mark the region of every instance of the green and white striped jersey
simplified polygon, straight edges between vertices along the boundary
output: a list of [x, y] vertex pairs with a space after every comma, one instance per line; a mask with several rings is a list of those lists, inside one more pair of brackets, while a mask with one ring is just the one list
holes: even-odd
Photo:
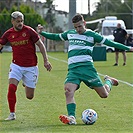
[[[48, 39], [54, 40], [58, 40], [69, 41], [68, 54], [68, 68], [71, 68], [83, 65], [92, 65], [93, 60], [92, 57], [93, 48], [96, 43], [104, 44], [110, 46], [122, 49], [129, 50], [129, 47], [123, 45], [119, 43], [108, 40], [99, 34], [91, 30], [87, 29], [83, 34], [79, 34], [75, 31], [77, 30], [69, 30], [65, 32], [58, 34], [50, 33], [46, 32], [42, 32], [41, 35], [45, 36]], [[98, 57], [98, 52], [97, 55]]]
[[70, 30], [66, 32], [65, 32], [61, 34], [60, 33], [60, 38], [65, 41], [66, 40], [70, 41], [69, 42], [68, 53], [68, 63], [69, 67], [73, 67], [81, 65], [88, 65], [88, 63], [93, 62], [92, 56], [93, 48], [96, 42], [101, 43], [101, 42], [103, 39], [103, 37], [94, 32], [90, 30], [86, 30], [82, 35], [78, 34], [75, 30]]

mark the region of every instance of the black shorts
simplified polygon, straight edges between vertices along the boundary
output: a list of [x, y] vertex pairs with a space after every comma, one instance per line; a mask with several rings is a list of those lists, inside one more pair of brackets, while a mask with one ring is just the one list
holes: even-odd
[[124, 52], [125, 50], [115, 48], [115, 52]]

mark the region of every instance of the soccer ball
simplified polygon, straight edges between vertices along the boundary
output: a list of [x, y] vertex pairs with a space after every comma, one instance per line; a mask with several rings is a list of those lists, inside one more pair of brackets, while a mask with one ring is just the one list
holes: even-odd
[[91, 125], [95, 123], [97, 119], [97, 115], [96, 111], [95, 111], [92, 109], [87, 109], [83, 111], [82, 114], [82, 118], [81, 118], [83, 122], [87, 125]]

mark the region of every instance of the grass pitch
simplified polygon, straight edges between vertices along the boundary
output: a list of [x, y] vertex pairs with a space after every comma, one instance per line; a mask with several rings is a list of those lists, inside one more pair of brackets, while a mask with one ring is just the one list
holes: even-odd
[[[77, 105], [76, 115], [77, 119], [77, 125], [66, 125], [61, 123], [58, 118], [60, 114], [67, 114], [65, 102], [64, 89], [63, 91], [64, 84], [64, 80], [67, 73], [67, 53], [59, 52], [48, 52], [49, 59], [53, 67], [52, 72], [47, 72], [43, 66], [42, 58], [40, 53], [37, 53], [38, 57], [38, 64], [40, 73], [38, 82], [37, 87], [35, 91], [35, 96], [33, 100], [26, 99], [25, 95], [25, 91], [20, 82], [17, 92], [17, 102], [16, 111], [17, 119], [14, 121], [3, 121], [9, 114], [8, 106], [6, 97], [7, 93], [8, 83], [8, 73], [9, 67], [11, 60], [11, 53], [6, 53], [0, 54], [0, 133], [88, 133], [129, 133], [133, 132], [133, 109], [132, 105], [133, 101], [132, 95], [133, 96], [132, 86], [133, 82], [133, 66], [132, 62], [133, 60], [133, 56], [131, 52], [127, 53], [127, 66], [122, 66], [123, 62], [122, 56], [120, 53], [119, 66], [116, 67], [112, 66], [115, 62], [114, 61], [114, 53], [107, 53], [107, 61], [94, 62], [95, 66], [101, 77], [103, 80], [103, 75], [109, 75], [119, 79], [121, 84], [117, 87], [112, 87], [112, 91], [107, 99], [102, 99], [96, 94], [94, 90], [91, 90], [82, 83], [79, 90], [75, 93], [75, 97]], [[94, 125], [84, 125], [81, 119], [81, 114], [83, 110], [88, 108], [92, 108], [98, 113], [98, 119]]]

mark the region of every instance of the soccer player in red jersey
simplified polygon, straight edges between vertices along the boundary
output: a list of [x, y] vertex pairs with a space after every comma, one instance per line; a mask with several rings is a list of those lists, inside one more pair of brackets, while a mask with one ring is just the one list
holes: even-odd
[[36, 45], [38, 46], [42, 55], [44, 63], [44, 67], [49, 71], [53, 68], [52, 67], [48, 59], [46, 49], [37, 32], [32, 28], [28, 26], [24, 25], [24, 16], [21, 12], [17, 11], [16, 11], [11, 14], [11, 20], [13, 27], [9, 29], [4, 33], [0, 39], [0, 48], [8, 42], [10, 42], [10, 44], [12, 48], [13, 57], [12, 62], [10, 65], [9, 78], [9, 82], [8, 93], [7, 97], [10, 111], [10, 115], [4, 120], [15, 120], [16, 118], [15, 112], [16, 98], [16, 91], [20, 80], [22, 80], [24, 84], [26, 92], [26, 96], [28, 99], [32, 99], [34, 96], [34, 92], [38, 78], [38, 68], [37, 64]]

